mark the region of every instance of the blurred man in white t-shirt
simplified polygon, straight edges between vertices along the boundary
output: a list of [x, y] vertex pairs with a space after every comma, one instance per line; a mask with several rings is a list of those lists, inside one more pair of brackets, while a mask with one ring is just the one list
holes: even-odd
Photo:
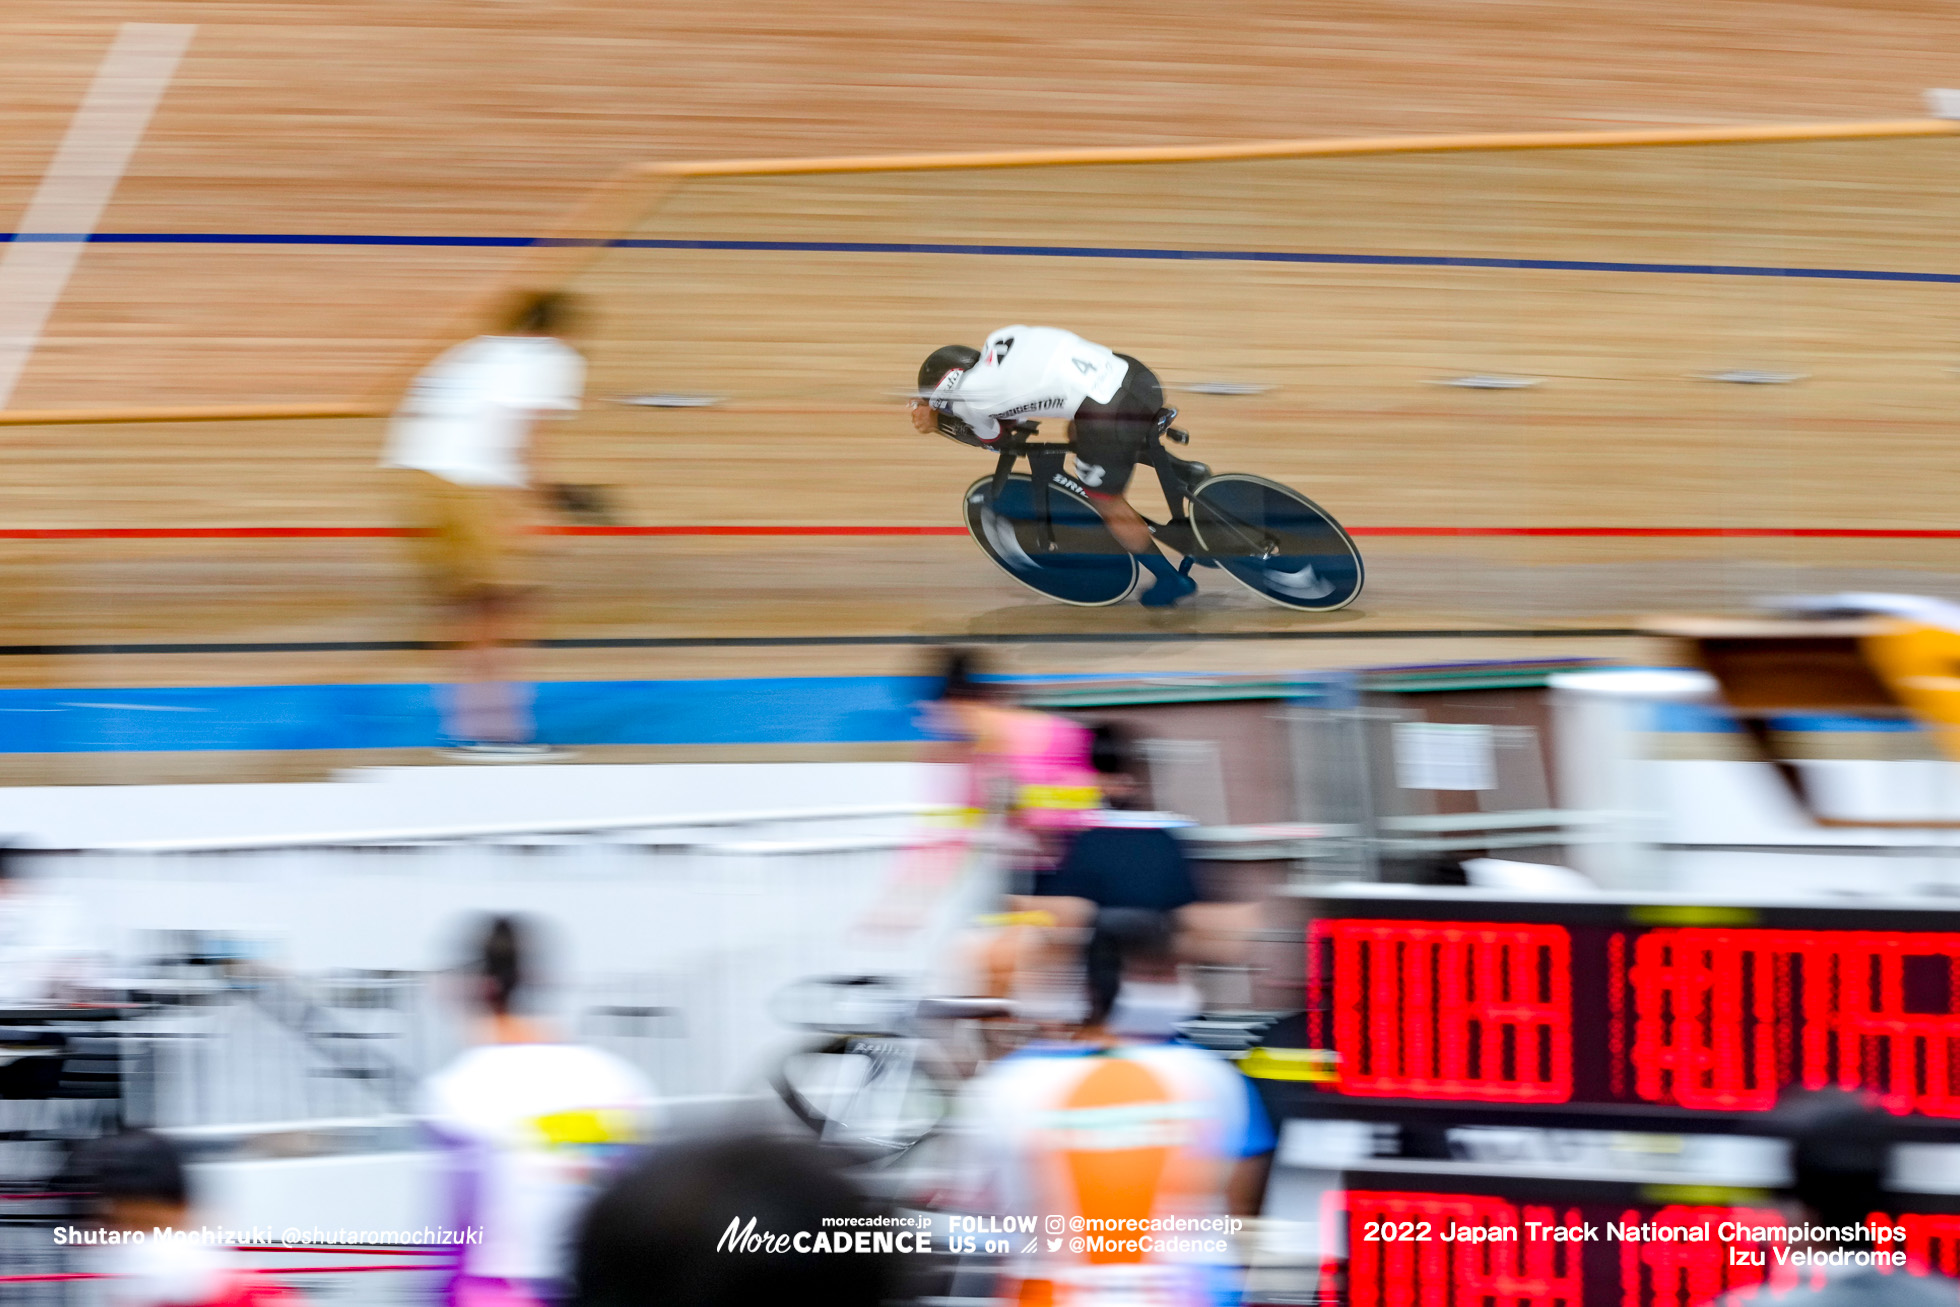
[[462, 678], [445, 713], [445, 728], [460, 756], [485, 761], [531, 761], [551, 757], [553, 751], [535, 741], [526, 688], [515, 682], [509, 651], [523, 605], [537, 584], [531, 529], [537, 514], [533, 489], [534, 435], [540, 419], [576, 412], [583, 386], [584, 359], [556, 336], [569, 330], [572, 308], [564, 294], [527, 294], [514, 303], [499, 334], [478, 337], [449, 349], [418, 376], [393, 417], [381, 466], [406, 470], [424, 564], [437, 593], [458, 611], [465, 657]]
[[521, 1014], [520, 997], [536, 964], [529, 930], [520, 920], [498, 916], [484, 930], [472, 978], [482, 1013], [478, 1044], [429, 1079], [423, 1091], [423, 1115], [446, 1155], [450, 1197], [449, 1230], [480, 1230], [480, 1242], [464, 1244], [443, 1297], [443, 1307], [543, 1307], [558, 1300], [569, 1272], [570, 1238], [590, 1195], [651, 1136], [655, 1110], [652, 1087], [635, 1068], [606, 1052], [561, 1041], [541, 1024]]

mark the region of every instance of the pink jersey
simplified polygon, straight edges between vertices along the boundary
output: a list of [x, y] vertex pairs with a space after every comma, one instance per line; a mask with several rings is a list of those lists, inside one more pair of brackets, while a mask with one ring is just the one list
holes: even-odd
[[1101, 804], [1101, 791], [1090, 760], [1092, 735], [1088, 728], [1064, 718], [1027, 709], [988, 709], [976, 737], [971, 789], [974, 806], [1009, 811], [1022, 826], [1038, 830], [1074, 829], [1084, 825]]

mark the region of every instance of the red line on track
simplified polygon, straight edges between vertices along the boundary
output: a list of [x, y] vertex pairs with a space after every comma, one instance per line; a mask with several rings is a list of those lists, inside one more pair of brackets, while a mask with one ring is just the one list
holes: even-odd
[[[1960, 529], [1908, 528], [1763, 528], [1587, 526], [1531, 527], [1356, 526], [1347, 529], [1356, 537], [1438, 537], [1655, 538], [1960, 539]], [[412, 529], [388, 527], [293, 527], [61, 528], [0, 528], [0, 540], [245, 539], [395, 538], [415, 535]], [[543, 533], [570, 536], [644, 537], [891, 537], [964, 536], [966, 528], [953, 526], [753, 525], [679, 525], [671, 526], [550, 526]]]
[[1960, 529], [1902, 528], [1692, 528], [1646, 527], [1573, 527], [1355, 527], [1347, 529], [1354, 536], [1419, 537], [1705, 538], [1919, 539], [1960, 539]]

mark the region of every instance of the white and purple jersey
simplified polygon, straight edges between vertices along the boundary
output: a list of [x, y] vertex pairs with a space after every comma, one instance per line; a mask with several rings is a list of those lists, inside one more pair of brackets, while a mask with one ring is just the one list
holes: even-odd
[[[569, 1237], [578, 1214], [598, 1183], [636, 1146], [647, 1142], [654, 1124], [653, 1089], [636, 1069], [606, 1052], [572, 1044], [492, 1044], [468, 1051], [427, 1081], [422, 1109], [445, 1154], [452, 1195], [450, 1228], [480, 1230], [480, 1242], [465, 1243], [455, 1273], [460, 1282], [489, 1280], [545, 1285], [561, 1279], [567, 1270]], [[458, 1286], [453, 1282], [447, 1300], [458, 1301]]]

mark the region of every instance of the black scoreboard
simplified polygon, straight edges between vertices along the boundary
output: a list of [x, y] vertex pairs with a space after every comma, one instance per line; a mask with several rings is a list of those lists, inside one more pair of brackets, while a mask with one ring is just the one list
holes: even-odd
[[1836, 907], [1524, 899], [1465, 890], [1402, 895], [1359, 890], [1316, 897], [1307, 936], [1305, 1047], [1332, 1053], [1320, 1092], [1351, 1099], [1560, 1108], [1655, 1109], [1663, 1115], [1764, 1112], [1788, 1086], [1863, 1090], [1900, 1116], [1960, 1124], [1960, 906]]
[[[1451, 1130], [1477, 1124], [1649, 1134], [1770, 1133], [1765, 1115], [1789, 1087], [1838, 1088], [1868, 1094], [1896, 1117], [1902, 1140], [1960, 1144], [1960, 902], [1891, 900], [1883, 905], [1690, 903], [1632, 896], [1543, 900], [1481, 890], [1363, 886], [1310, 896], [1304, 1014], [1273, 1029], [1247, 1062], [1276, 1116], [1390, 1122], [1399, 1127], [1399, 1155], [1341, 1160], [1317, 1197], [1324, 1261], [1315, 1296], [1360, 1307], [1441, 1304], [1680, 1307], [1753, 1285], [1791, 1287], [1814, 1275], [1813, 1244], [1791, 1236], [1785, 1213], [1760, 1183], [1693, 1175], [1638, 1181], [1452, 1159]], [[1960, 1274], [1960, 1192], [1901, 1195], [1869, 1219], [1889, 1232], [1872, 1247], [1841, 1251], [1884, 1259], [1889, 1274]]]

